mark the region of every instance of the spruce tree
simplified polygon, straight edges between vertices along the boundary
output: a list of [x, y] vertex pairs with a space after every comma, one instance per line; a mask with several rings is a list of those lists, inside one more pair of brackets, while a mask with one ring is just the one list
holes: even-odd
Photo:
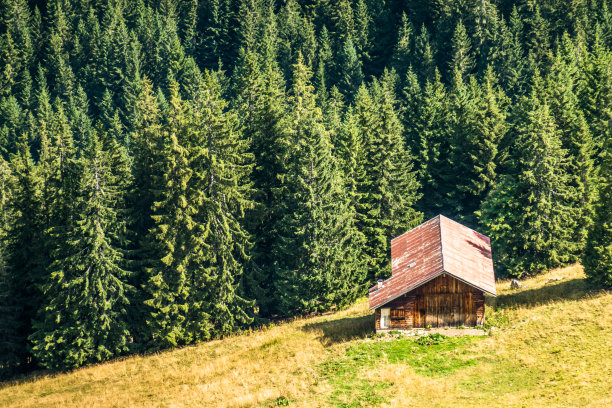
[[339, 55], [341, 63], [338, 69], [338, 89], [346, 96], [347, 100], [352, 101], [356, 93], [364, 78], [363, 79], [362, 65], [351, 39], [349, 37], [344, 44]]
[[362, 62], [367, 63], [370, 59], [370, 55], [372, 47], [372, 19], [365, 0], [358, 0], [354, 10], [355, 20], [355, 34], [354, 41], [359, 57]]
[[153, 205], [157, 195], [164, 189], [162, 176], [164, 171], [163, 165], [162, 132], [162, 115], [150, 80], [145, 76], [143, 80], [143, 86], [136, 102], [136, 130], [131, 134], [133, 155], [131, 168], [132, 180], [127, 197], [127, 218], [132, 233], [130, 258], [133, 266], [133, 273], [130, 284], [136, 288], [129, 313], [131, 330], [136, 345], [142, 348], [147, 341], [148, 331], [146, 320], [148, 312], [144, 306], [145, 294], [142, 287], [147, 278], [146, 271], [151, 255], [148, 251], [147, 244], [149, 237], [149, 231], [154, 227], [153, 214]]
[[10, 225], [13, 217], [13, 212], [10, 207], [12, 186], [12, 177], [10, 165], [0, 156], [0, 283], [0, 379], [14, 374], [15, 369], [22, 361], [23, 344], [18, 332], [19, 324], [19, 309], [18, 294], [15, 287], [15, 276], [11, 274], [8, 265], [9, 246], [8, 237]]
[[10, 291], [11, 297], [2, 307], [8, 308], [11, 314], [4, 315], [2, 331], [6, 336], [2, 355], [6, 356], [9, 366], [25, 366], [31, 355], [28, 350], [28, 337], [32, 332], [31, 324], [36, 312], [40, 309], [41, 299], [41, 287], [48, 259], [45, 255], [45, 211], [41, 195], [42, 184], [38, 169], [32, 160], [27, 142], [22, 139], [18, 146], [17, 153], [12, 157], [11, 168], [14, 179], [11, 194], [12, 198], [6, 214], [12, 214], [12, 224], [6, 235], [6, 259], [4, 275], [4, 290]]
[[505, 132], [505, 113], [500, 105], [503, 103], [503, 94], [497, 89], [492, 71], [488, 70], [482, 88], [472, 76], [468, 85], [458, 84], [453, 93], [453, 142], [451, 148], [451, 166], [455, 175], [452, 179], [452, 189], [449, 193], [449, 203], [452, 210], [449, 216], [466, 223], [470, 226], [476, 226], [476, 221], [473, 213], [478, 210], [482, 201], [494, 183], [496, 176], [496, 171], [498, 144]]
[[514, 6], [506, 27], [503, 20], [499, 23], [501, 31], [498, 48], [493, 52], [492, 58], [492, 62], [501, 85], [510, 98], [512, 98], [524, 95], [525, 89], [525, 82], [528, 77], [525, 54], [523, 44], [521, 40], [523, 33], [523, 20]]
[[284, 315], [325, 311], [333, 306], [341, 307], [352, 301], [359, 293], [359, 286], [363, 278], [363, 264], [359, 262], [361, 240], [353, 225], [353, 215], [349, 209], [347, 198], [343, 188], [342, 176], [332, 155], [328, 133], [322, 123], [322, 113], [315, 105], [315, 97], [310, 83], [311, 73], [300, 56], [294, 67], [294, 83], [291, 93], [291, 113], [293, 125], [291, 129], [290, 140], [292, 151], [288, 159], [288, 170], [281, 195], [285, 212], [277, 227], [279, 239], [273, 251], [277, 260], [275, 285], [280, 299], [279, 312]]
[[531, 7], [525, 18], [526, 24], [526, 28], [527, 39], [526, 43], [528, 51], [532, 56], [537, 67], [543, 69], [549, 64], [550, 54], [550, 29], [548, 21], [542, 17], [540, 5], [536, 3], [536, 4], [523, 7]]
[[415, 69], [420, 75], [420, 79], [424, 82], [427, 80], [433, 80], [435, 74], [436, 66], [435, 62], [434, 51], [432, 50], [430, 36], [424, 24], [423, 24], [420, 32], [415, 41]]
[[249, 151], [253, 158], [254, 164], [251, 175], [254, 207], [247, 211], [248, 215], [245, 220], [245, 226], [254, 239], [251, 258], [247, 263], [246, 270], [242, 277], [243, 282], [242, 289], [249, 298], [256, 299], [260, 315], [268, 315], [273, 312], [275, 300], [273, 282], [274, 257], [271, 252], [276, 237], [275, 226], [280, 213], [279, 204], [274, 197], [275, 191], [279, 188], [281, 176], [286, 172], [284, 160], [286, 155], [284, 140], [287, 136], [287, 121], [285, 89], [285, 81], [275, 60], [274, 50], [270, 49], [261, 64], [257, 63], [255, 54], [249, 52], [244, 55], [242, 62], [235, 71], [236, 107], [244, 138], [250, 142]]
[[251, 322], [253, 303], [241, 297], [239, 286], [251, 244], [249, 235], [243, 226], [245, 210], [252, 208], [250, 175], [252, 168], [253, 156], [248, 150], [248, 141], [239, 130], [237, 115], [226, 111], [227, 102], [220, 97], [220, 87], [212, 75], [206, 74], [201, 95], [194, 100], [193, 107], [189, 113], [192, 130], [189, 134], [189, 164], [192, 174], [189, 183], [188, 199], [194, 206], [192, 232], [188, 246], [192, 255], [189, 261], [189, 277], [192, 282], [187, 328], [193, 338], [200, 340], [229, 334]]
[[360, 200], [358, 185], [358, 180], [364, 180], [365, 174], [365, 157], [363, 135], [360, 131], [357, 117], [351, 105], [347, 110], [340, 128], [336, 148], [336, 156], [338, 159], [338, 164], [344, 175], [345, 189], [350, 199], [350, 204], [355, 210]]
[[126, 292], [130, 289], [126, 282], [128, 273], [123, 269], [123, 253], [114, 245], [117, 240], [116, 234], [117, 212], [115, 207], [123, 192], [118, 190], [108, 162], [108, 156], [102, 149], [98, 137], [95, 133], [82, 163], [83, 171], [80, 182], [80, 197], [74, 204], [78, 215], [68, 222], [59, 248], [52, 254], [55, 258], [49, 267], [43, 288], [44, 299], [33, 327], [35, 332], [29, 337], [32, 343], [32, 351], [39, 364], [47, 368], [70, 368], [93, 362], [104, 361], [127, 350], [130, 336], [125, 319], [128, 303]]
[[593, 139], [596, 153], [601, 151], [606, 140], [612, 137], [612, 52], [606, 49], [597, 36], [591, 52], [584, 58], [582, 58], [582, 68], [583, 82], [580, 93], [581, 105], [590, 128]]
[[415, 172], [412, 171], [412, 158], [405, 148], [402, 132], [402, 127], [395, 110], [396, 103], [392, 88], [386, 83], [380, 84], [375, 80], [371, 93], [363, 87], [358, 92], [355, 111], [358, 121], [364, 146], [365, 173], [358, 186], [360, 198], [357, 206], [359, 230], [363, 232], [366, 238], [366, 250], [368, 265], [368, 281], [373, 281], [379, 277], [387, 277], [389, 273], [388, 253], [391, 239], [397, 235], [417, 225], [422, 220], [422, 214], [413, 209], [419, 197], [418, 191], [419, 187]]
[[451, 78], [456, 75], [459, 75], [465, 81], [475, 66], [475, 61], [472, 55], [472, 45], [461, 19], [457, 24], [452, 40], [452, 51], [450, 63], [450, 73], [449, 77]]
[[588, 233], [585, 250], [582, 260], [587, 277], [594, 283], [598, 285], [608, 287], [612, 286], [612, 271], [609, 266], [612, 265], [612, 139], [607, 139], [606, 143], [602, 152], [601, 163], [599, 178], [600, 182], [599, 187], [599, 194], [592, 226]]
[[401, 116], [404, 129], [405, 141], [406, 146], [410, 151], [415, 159], [415, 168], [419, 180], [423, 180], [426, 167], [426, 161], [419, 159], [420, 154], [427, 154], [424, 150], [427, 145], [420, 145], [423, 141], [423, 116], [421, 112], [425, 107], [423, 103], [423, 93], [417, 76], [411, 66], [410, 66], [404, 79], [404, 86], [400, 95]]
[[[188, 185], [192, 172], [189, 166], [187, 144], [185, 106], [178, 93], [178, 84], [173, 82], [168, 111], [167, 124], [145, 136], [155, 138], [144, 142], [157, 150], [156, 160], [148, 176], [152, 179], [147, 187], [151, 189], [140, 194], [148, 196], [150, 207], [147, 212], [150, 217], [150, 227], [145, 233], [141, 256], [145, 282], [143, 284], [147, 337], [151, 348], [163, 348], [189, 343], [193, 340], [185, 323], [189, 314], [190, 288], [193, 282], [189, 277], [188, 262], [190, 255], [190, 244], [195, 202], [190, 201]], [[146, 91], [144, 102], [148, 102], [150, 91]]]
[[540, 78], [536, 77], [536, 83], [530, 97], [523, 102], [524, 122], [518, 123], [517, 138], [514, 147], [514, 155], [510, 172], [502, 176], [484, 202], [480, 214], [480, 222], [491, 238], [499, 272], [518, 277], [535, 273], [568, 263], [571, 259], [572, 233], [576, 224], [576, 209], [571, 207], [577, 194], [568, 177], [566, 151], [562, 149], [558, 131], [551, 115], [549, 105], [538, 94]]
[[550, 89], [550, 105], [551, 111], [559, 130], [562, 147], [567, 150], [568, 158], [568, 166], [567, 171], [572, 185], [578, 193], [577, 200], [573, 205], [578, 210], [577, 223], [574, 233], [575, 248], [572, 252], [577, 260], [583, 250], [587, 233], [592, 222], [593, 210], [592, 205], [595, 186], [593, 181], [594, 171], [593, 161], [595, 153], [593, 140], [586, 120], [579, 106], [579, 101], [576, 93], [578, 85], [578, 69], [575, 54], [575, 50], [568, 37], [564, 35], [562, 48], [556, 54], [549, 79], [548, 89]]
[[419, 168], [422, 197], [419, 203], [419, 209], [424, 212], [425, 217], [429, 218], [449, 210], [449, 194], [454, 187], [451, 183], [452, 179], [455, 174], [450, 164], [451, 152], [451, 129], [450, 125], [451, 119], [449, 110], [450, 104], [448, 94], [442, 82], [437, 69], [433, 81], [427, 81], [423, 91], [422, 113], [420, 117], [422, 122], [422, 130], [419, 134], [419, 140], [412, 143], [418, 143], [414, 151]]
[[412, 48], [414, 29], [410, 21], [404, 12], [402, 15], [401, 26], [398, 33], [398, 37], [392, 57], [392, 65], [401, 77], [403, 78], [407, 72], [413, 61]]

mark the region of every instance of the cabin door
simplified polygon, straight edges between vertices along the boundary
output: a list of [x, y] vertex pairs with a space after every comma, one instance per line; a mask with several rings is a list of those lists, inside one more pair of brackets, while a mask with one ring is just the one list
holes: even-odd
[[390, 326], [390, 308], [381, 308], [380, 327], [382, 329], [388, 329]]

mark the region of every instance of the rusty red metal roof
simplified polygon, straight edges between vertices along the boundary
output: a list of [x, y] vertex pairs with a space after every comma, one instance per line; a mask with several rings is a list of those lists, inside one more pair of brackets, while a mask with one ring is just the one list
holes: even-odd
[[446, 217], [440, 215], [395, 238], [391, 242], [391, 257], [392, 277], [383, 282], [383, 286], [379, 290], [378, 285], [371, 288], [369, 292], [370, 309], [375, 309], [408, 292], [413, 290], [434, 278], [444, 273], [448, 274], [472, 286], [492, 295], [496, 295], [493, 265], [489, 238], [469, 228]]

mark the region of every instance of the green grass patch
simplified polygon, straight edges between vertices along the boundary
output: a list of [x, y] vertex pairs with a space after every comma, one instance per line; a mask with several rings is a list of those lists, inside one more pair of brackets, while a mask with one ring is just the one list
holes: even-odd
[[448, 337], [437, 333], [414, 338], [404, 338], [388, 341], [381, 341], [373, 340], [361, 343], [349, 348], [342, 357], [325, 362], [320, 367], [322, 375], [335, 387], [328, 401], [333, 405], [342, 408], [379, 405], [388, 401], [384, 391], [393, 384], [381, 381], [374, 382], [363, 379], [361, 375], [376, 365], [388, 363], [403, 363], [412, 366], [417, 373], [427, 376], [444, 376], [449, 375], [459, 369], [477, 364], [477, 359], [470, 356], [469, 348], [479, 337]]

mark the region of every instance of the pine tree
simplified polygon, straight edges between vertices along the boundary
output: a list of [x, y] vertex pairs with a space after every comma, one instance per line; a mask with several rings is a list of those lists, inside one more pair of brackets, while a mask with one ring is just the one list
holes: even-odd
[[422, 130], [419, 135], [419, 139], [414, 141], [419, 146], [413, 149], [419, 167], [418, 172], [421, 178], [420, 182], [422, 186], [422, 197], [419, 203], [419, 208], [428, 218], [449, 211], [448, 196], [453, 187], [450, 181], [455, 174], [449, 161], [451, 157], [450, 134], [451, 136], [449, 105], [450, 107], [449, 97], [441, 81], [440, 74], [436, 71], [434, 79], [427, 82], [424, 88], [421, 119], [422, 123]]
[[[145, 279], [143, 286], [146, 309], [145, 314], [147, 335], [151, 348], [163, 348], [189, 343], [193, 340], [186, 325], [189, 312], [190, 288], [193, 282], [189, 277], [188, 262], [190, 255], [189, 241], [191, 235], [195, 202], [190, 201], [188, 185], [192, 172], [189, 166], [189, 158], [186, 146], [185, 121], [185, 106], [178, 94], [178, 84], [173, 82], [169, 104], [167, 123], [161, 130], [145, 135], [156, 139], [143, 141], [158, 151], [154, 167], [148, 175], [152, 180], [149, 185], [151, 190], [141, 193], [149, 196], [151, 226], [145, 233], [142, 262]], [[144, 102], [148, 102], [150, 91], [146, 91]]]
[[130, 336], [125, 319], [128, 302], [126, 294], [130, 287], [126, 284], [127, 273], [123, 268], [123, 253], [113, 245], [118, 239], [112, 235], [116, 232], [117, 214], [115, 207], [120, 195], [108, 162], [108, 157], [102, 149], [98, 136], [94, 134], [82, 165], [83, 171], [79, 189], [81, 196], [74, 204], [77, 208], [78, 216], [70, 220], [60, 248], [53, 253], [55, 258], [49, 267], [43, 290], [44, 300], [33, 327], [35, 331], [31, 336], [33, 354], [41, 365], [48, 368], [72, 368], [88, 363], [106, 360], [127, 350]]
[[550, 28], [548, 22], [542, 16], [540, 7], [537, 3], [525, 5], [530, 9], [527, 14], [526, 23], [527, 39], [527, 49], [532, 56], [537, 67], [543, 69], [549, 64], [550, 54]]
[[605, 49], [600, 39], [596, 36], [592, 51], [586, 57], [582, 59], [582, 72], [584, 76], [584, 83], [581, 88], [581, 106], [583, 110], [591, 131], [595, 146], [595, 153], [600, 152], [606, 140], [612, 137], [612, 52]]
[[578, 68], [576, 58], [576, 52], [568, 36], [564, 36], [562, 49], [557, 52], [554, 61], [549, 79], [548, 89], [550, 89], [550, 104], [551, 112], [559, 129], [562, 146], [568, 152], [568, 175], [571, 184], [578, 193], [577, 200], [573, 205], [578, 211], [577, 224], [574, 233], [575, 248], [572, 252], [577, 259], [583, 250], [587, 232], [592, 222], [593, 210], [592, 206], [594, 190], [593, 175], [594, 144], [585, 118], [579, 107], [579, 101], [576, 94], [578, 78]]
[[[223, 57], [228, 57], [224, 51], [227, 47], [228, 29], [226, 22], [228, 16], [223, 13], [223, 6], [226, 1], [220, 0], [212, 0], [201, 5], [202, 9], [200, 23], [200, 29], [202, 36], [201, 45], [197, 51], [199, 62], [203, 68], [214, 69], [220, 68], [219, 63]], [[224, 58], [223, 63], [228, 62]]]
[[10, 290], [11, 298], [8, 303], [3, 303], [3, 308], [8, 308], [11, 314], [3, 315], [1, 331], [6, 334], [3, 345], [3, 353], [10, 367], [25, 366], [31, 355], [28, 350], [28, 337], [31, 333], [31, 323], [36, 311], [40, 309], [41, 297], [40, 286], [43, 280], [47, 259], [45, 255], [44, 235], [46, 226], [41, 191], [41, 180], [38, 170], [32, 160], [27, 143], [22, 139], [11, 161], [11, 168], [14, 179], [11, 194], [12, 198], [7, 213], [13, 214], [11, 227], [6, 233], [6, 261], [4, 275], [4, 290]]
[[350, 199], [350, 204], [355, 210], [360, 200], [358, 185], [358, 180], [364, 180], [365, 174], [365, 164], [363, 135], [360, 131], [357, 117], [351, 105], [347, 110], [339, 131], [338, 140], [336, 146], [338, 162], [340, 168], [344, 176], [345, 185], [345, 189]]
[[417, 76], [410, 65], [403, 81], [404, 87], [401, 92], [400, 101], [402, 107], [401, 116], [404, 129], [406, 147], [408, 148], [415, 159], [415, 167], [419, 181], [424, 180], [426, 165], [426, 161], [422, 159], [426, 158], [426, 145], [423, 138], [423, 116], [421, 112], [425, 107], [423, 103], [423, 93]]
[[466, 81], [467, 77], [471, 72], [475, 66], [474, 58], [472, 55], [472, 45], [461, 19], [457, 24], [452, 40], [452, 51], [450, 65], [450, 77], [459, 75], [463, 81]]
[[452, 183], [453, 188], [449, 196], [453, 211], [449, 215], [471, 226], [475, 226], [474, 212], [478, 210], [481, 202], [489, 191], [495, 181], [498, 145], [505, 132], [505, 113], [500, 106], [504, 96], [496, 89], [495, 80], [492, 71], [488, 70], [482, 89], [473, 76], [467, 86], [460, 84], [458, 88], [454, 90], [453, 101], [453, 142], [451, 148], [451, 161], [455, 176]]
[[23, 360], [23, 344], [18, 332], [19, 324], [19, 303], [15, 300], [19, 297], [15, 287], [15, 275], [11, 274], [8, 265], [9, 247], [8, 236], [14, 213], [10, 207], [12, 186], [12, 176], [10, 167], [7, 161], [0, 157], [0, 284], [0, 378], [9, 377]]
[[352, 301], [359, 293], [359, 285], [363, 277], [363, 268], [359, 260], [360, 239], [352, 224], [353, 220], [342, 185], [341, 174], [332, 155], [328, 134], [322, 123], [322, 113], [315, 105], [315, 99], [310, 81], [310, 70], [299, 56], [294, 69], [294, 83], [291, 94], [292, 124], [290, 139], [293, 150], [289, 158], [288, 170], [282, 192], [285, 213], [277, 228], [280, 238], [274, 250], [277, 261], [275, 285], [280, 299], [279, 312], [284, 315], [328, 310], [331, 306], [341, 307]]
[[511, 13], [507, 27], [504, 23], [504, 19], [500, 23], [501, 30], [498, 48], [493, 52], [492, 61], [497, 75], [501, 85], [510, 98], [521, 96], [525, 93], [525, 81], [528, 77], [525, 55], [522, 43], [520, 36], [523, 35], [523, 22], [515, 6]]
[[161, 114], [151, 82], [146, 76], [143, 80], [143, 86], [137, 102], [137, 130], [132, 134], [133, 142], [133, 188], [130, 192], [129, 202], [133, 210], [131, 216], [135, 232], [141, 240], [152, 226], [151, 213], [151, 207], [154, 201], [153, 194], [160, 187], [155, 185], [161, 172], [158, 166], [161, 161], [161, 150], [159, 144], [162, 140], [161, 131]]
[[80, 85], [77, 88], [76, 94], [70, 101], [68, 108], [68, 113], [70, 120], [71, 129], [77, 150], [84, 151], [90, 140], [93, 129], [90, 116], [88, 99], [86, 93]]
[[193, 254], [189, 262], [190, 279], [192, 283], [187, 328], [193, 338], [200, 340], [229, 334], [252, 322], [251, 313], [253, 303], [241, 297], [239, 286], [251, 244], [249, 236], [242, 224], [246, 210], [252, 208], [250, 175], [252, 168], [253, 156], [248, 151], [247, 139], [239, 132], [237, 114], [225, 111], [227, 104], [220, 96], [220, 87], [212, 75], [206, 75], [202, 94], [194, 100], [192, 130], [188, 142], [192, 175], [189, 182], [189, 202], [194, 202], [193, 229], [188, 246]]
[[153, 206], [157, 195], [164, 189], [162, 176], [164, 171], [163, 165], [162, 132], [162, 115], [150, 80], [145, 76], [143, 80], [143, 86], [137, 101], [135, 113], [136, 121], [136, 131], [132, 133], [132, 180], [127, 198], [127, 210], [126, 218], [132, 233], [130, 258], [133, 266], [133, 274], [129, 283], [136, 288], [133, 299], [130, 299], [132, 306], [129, 311], [130, 329], [134, 338], [134, 342], [137, 347], [144, 347], [148, 340], [147, 316], [148, 312], [144, 306], [145, 294], [142, 288], [147, 278], [146, 269], [149, 264], [151, 255], [148, 251], [147, 244], [149, 237], [149, 231], [154, 227], [153, 214]]
[[434, 58], [434, 53], [431, 47], [430, 40], [430, 36], [424, 24], [419, 34], [415, 41], [415, 68], [416, 72], [420, 73], [420, 77], [423, 82], [427, 80], [433, 80], [435, 74], [436, 66]]
[[49, 92], [44, 71], [39, 65], [36, 80], [36, 87], [34, 93], [33, 112], [35, 116], [35, 130], [31, 136], [31, 142], [35, 158], [37, 158], [38, 151], [41, 147], [42, 141], [47, 135], [52, 116], [52, 110]]
[[260, 104], [255, 116], [254, 132], [250, 135], [246, 132], [245, 137], [251, 140], [251, 149], [254, 159], [254, 165], [251, 177], [253, 184], [255, 206], [250, 212], [246, 223], [247, 227], [254, 239], [253, 255], [244, 280], [249, 281], [247, 295], [257, 300], [260, 314], [267, 315], [271, 314], [275, 307], [274, 272], [274, 258], [272, 251], [277, 238], [276, 227], [278, 220], [283, 214], [276, 195], [286, 171], [286, 158], [288, 153], [286, 141], [288, 136], [287, 127], [288, 122], [284, 78], [276, 65], [270, 62], [263, 73], [263, 87], [259, 100]]
[[353, 9], [349, 0], [340, 0], [338, 4], [332, 9], [333, 14], [330, 19], [333, 23], [333, 33], [339, 46], [338, 49], [345, 44], [350, 39], [352, 42], [355, 37], [355, 18]]
[[358, 55], [361, 61], [367, 63], [370, 58], [370, 54], [372, 46], [372, 33], [371, 35], [372, 27], [372, 20], [365, 0], [358, 0], [355, 6], [355, 36], [354, 40]]
[[179, 28], [180, 36], [184, 45], [186, 53], [193, 55], [195, 42], [197, 33], [196, 28], [197, 20], [198, 0], [185, 0], [179, 6], [179, 10], [178, 14], [179, 20]]
[[352, 41], [350, 38], [345, 43], [339, 56], [341, 63], [338, 72], [338, 89], [346, 96], [347, 100], [352, 101], [363, 80], [362, 66]]
[[413, 59], [412, 50], [412, 45], [414, 32], [414, 28], [405, 13], [402, 14], [401, 26], [398, 33], [398, 37], [392, 57], [392, 66], [403, 79], [407, 72], [409, 67], [411, 67]]
[[80, 164], [77, 160], [77, 153], [72, 135], [62, 102], [57, 98], [53, 106], [54, 110], [49, 127], [48, 133], [42, 143], [41, 148], [39, 165], [43, 184], [42, 193], [49, 228], [47, 239], [47, 244], [49, 253], [53, 251], [59, 242], [58, 239], [65, 231], [68, 221], [73, 218], [75, 209], [73, 205], [79, 194], [79, 180], [81, 172]]
[[491, 58], [495, 53], [499, 45], [501, 39], [499, 34], [502, 29], [500, 25], [499, 13], [496, 5], [489, 0], [481, 0], [473, 12], [474, 16], [475, 28], [473, 36], [474, 54], [477, 58], [477, 70], [481, 72], [486, 70]]
[[485, 201], [479, 214], [481, 223], [491, 238], [499, 272], [515, 276], [537, 273], [547, 269], [565, 264], [571, 260], [572, 232], [575, 228], [576, 210], [571, 205], [577, 194], [568, 177], [566, 151], [561, 148], [561, 141], [548, 105], [538, 94], [539, 80], [536, 76], [536, 83], [529, 99], [523, 101], [524, 122], [518, 124], [517, 138], [514, 148], [515, 154], [510, 172], [502, 176]]
[[0, 153], [8, 156], [8, 153], [13, 153], [20, 135], [25, 131], [24, 114], [15, 96], [12, 95], [8, 97], [0, 100]]
[[71, 38], [69, 24], [67, 20], [65, 5], [60, 4], [57, 1], [51, 8], [51, 25], [46, 55], [45, 64], [49, 67], [50, 85], [54, 97], [59, 97], [66, 102], [74, 92], [75, 84], [75, 77], [69, 60], [68, 49]]
[[608, 287], [612, 286], [612, 272], [609, 267], [612, 263], [612, 159], [612, 139], [607, 139], [606, 143], [602, 152], [600, 172], [599, 196], [596, 206], [594, 221], [588, 235], [586, 243], [586, 248], [582, 260], [587, 277], [595, 284]]
[[358, 186], [360, 197], [357, 207], [358, 215], [358, 227], [366, 237], [366, 251], [368, 262], [368, 281], [373, 281], [378, 277], [385, 277], [389, 275], [388, 251], [393, 237], [417, 225], [422, 220], [422, 215], [414, 210], [414, 206], [419, 198], [416, 174], [412, 170], [412, 158], [405, 148], [402, 136], [402, 127], [395, 110], [396, 101], [392, 89], [388, 83], [380, 84], [375, 80], [371, 93], [363, 87], [358, 92], [356, 103], [356, 112], [364, 146], [365, 173]]

